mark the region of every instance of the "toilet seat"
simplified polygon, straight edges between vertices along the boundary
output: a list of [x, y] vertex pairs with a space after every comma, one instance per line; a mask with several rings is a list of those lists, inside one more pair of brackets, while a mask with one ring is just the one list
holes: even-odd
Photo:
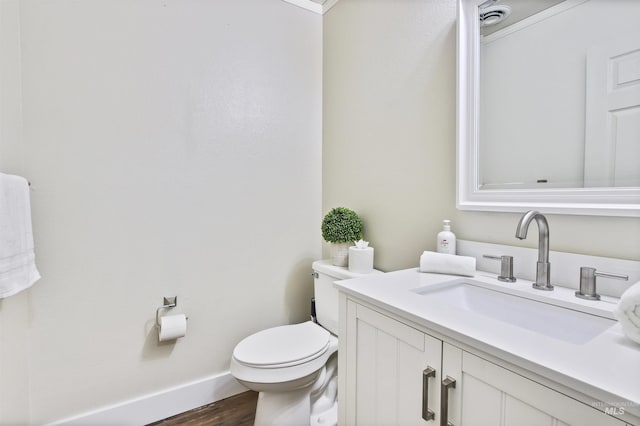
[[263, 330], [245, 338], [234, 348], [231, 364], [231, 372], [239, 380], [255, 383], [277, 383], [298, 380], [317, 373], [324, 365], [329, 356], [337, 350], [337, 339], [326, 330], [309, 320], [305, 323], [276, 327]]
[[278, 368], [294, 366], [310, 361], [322, 355], [326, 350], [329, 343], [330, 332], [309, 321], [300, 324], [280, 326], [266, 329], [249, 336], [241, 341], [234, 349], [233, 356], [240, 364], [257, 368]]

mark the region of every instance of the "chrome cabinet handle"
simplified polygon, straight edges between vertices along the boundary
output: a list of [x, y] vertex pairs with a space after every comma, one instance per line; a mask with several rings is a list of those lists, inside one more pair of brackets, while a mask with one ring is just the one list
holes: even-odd
[[456, 387], [456, 380], [448, 376], [442, 381], [441, 388], [441, 400], [440, 415], [441, 417], [440, 426], [453, 426], [448, 420], [448, 405], [449, 400], [448, 395], [448, 390]]
[[429, 366], [423, 371], [423, 381], [422, 404], [422, 418], [426, 421], [434, 420], [435, 416], [434, 412], [428, 408], [428, 390], [429, 378], [434, 378], [436, 374], [436, 370]]

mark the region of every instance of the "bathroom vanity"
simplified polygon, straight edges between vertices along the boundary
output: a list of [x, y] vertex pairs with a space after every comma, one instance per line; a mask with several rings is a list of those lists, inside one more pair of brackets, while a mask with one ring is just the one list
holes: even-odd
[[340, 281], [335, 284], [340, 291], [339, 392], [339, 420], [342, 425], [404, 424], [427, 425], [578, 425], [583, 426], [640, 425], [640, 346], [626, 339], [612, 314], [616, 299], [604, 297], [602, 301], [594, 302], [575, 298], [573, 289], [558, 287], [549, 293], [531, 289], [531, 281], [519, 279], [517, 283], [500, 283], [494, 274], [482, 272], [471, 278], [448, 275], [421, 273], [415, 268], [360, 279]]

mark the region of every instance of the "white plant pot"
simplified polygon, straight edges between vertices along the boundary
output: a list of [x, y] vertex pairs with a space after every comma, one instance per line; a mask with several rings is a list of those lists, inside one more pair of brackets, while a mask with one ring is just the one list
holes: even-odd
[[351, 243], [330, 243], [330, 253], [331, 261], [334, 266], [348, 267], [348, 260], [349, 248], [351, 245]]

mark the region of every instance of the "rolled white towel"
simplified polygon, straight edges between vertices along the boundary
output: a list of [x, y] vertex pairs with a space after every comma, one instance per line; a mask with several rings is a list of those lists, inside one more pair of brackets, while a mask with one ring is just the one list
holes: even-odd
[[614, 312], [614, 314], [619, 321], [626, 336], [630, 339], [640, 344], [640, 281], [634, 284], [624, 292]]
[[462, 256], [426, 251], [420, 256], [420, 272], [424, 272], [446, 274], [474, 277], [476, 268], [476, 260], [474, 257]]

